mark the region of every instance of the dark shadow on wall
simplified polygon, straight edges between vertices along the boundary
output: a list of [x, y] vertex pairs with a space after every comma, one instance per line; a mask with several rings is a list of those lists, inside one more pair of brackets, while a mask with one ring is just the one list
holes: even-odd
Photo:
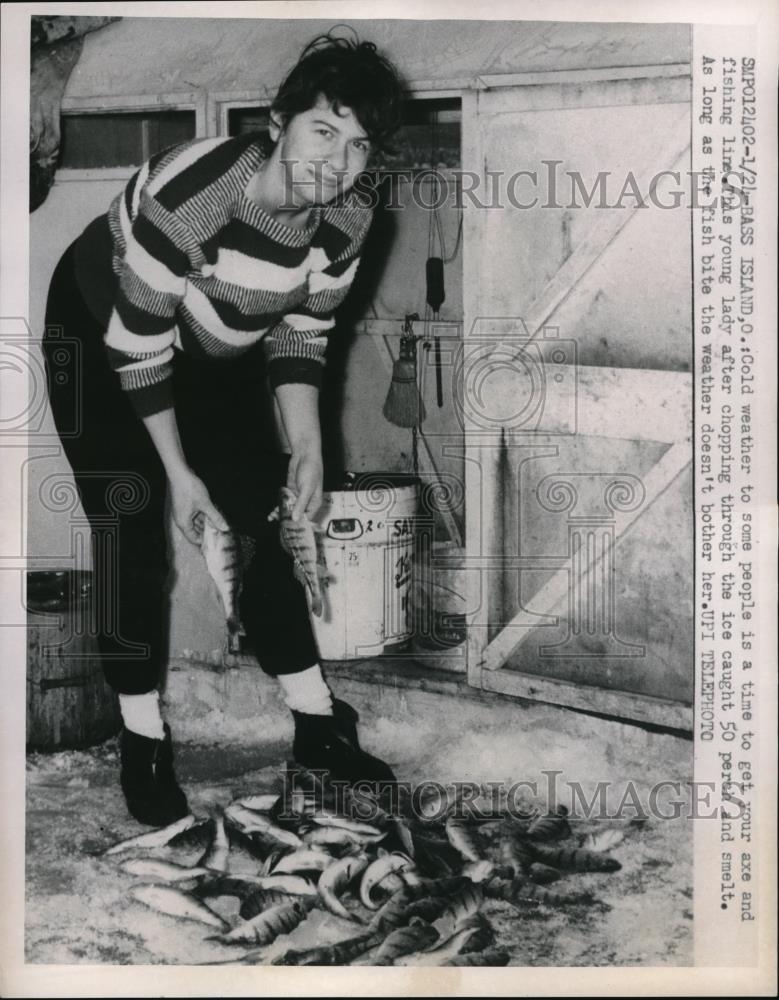
[[[387, 209], [391, 193], [389, 180], [376, 182], [376, 206], [373, 222], [365, 241], [357, 274], [347, 297], [336, 313], [336, 330], [328, 346], [327, 363], [321, 395], [321, 409], [323, 444], [323, 457], [326, 475], [337, 475], [344, 470], [345, 458], [341, 420], [344, 405], [345, 373], [349, 355], [356, 335], [355, 327], [362, 320], [376, 315], [374, 301], [397, 234], [397, 213]], [[384, 402], [383, 398], [374, 400], [376, 408], [380, 410]]]

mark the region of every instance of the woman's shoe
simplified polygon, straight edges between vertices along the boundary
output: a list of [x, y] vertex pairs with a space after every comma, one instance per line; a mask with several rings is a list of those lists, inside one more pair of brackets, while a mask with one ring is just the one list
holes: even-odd
[[293, 754], [296, 762], [312, 770], [328, 770], [332, 779], [346, 781], [351, 784], [361, 782], [382, 783], [395, 782], [396, 778], [390, 767], [383, 761], [363, 751], [359, 745], [356, 726], [359, 714], [345, 702], [334, 699], [332, 716], [314, 715], [293, 710], [295, 725], [295, 735], [293, 745]]
[[166, 726], [165, 740], [154, 739], [137, 734], [124, 728], [120, 738], [120, 757], [121, 761], [120, 782], [130, 814], [139, 822], [157, 827], [167, 826], [189, 813], [186, 797], [175, 779], [172, 766], [173, 759], [169, 728]]
[[173, 752], [170, 728], [166, 722], [164, 726], [165, 738], [159, 745], [155, 769], [157, 786], [160, 793], [169, 804], [177, 819], [181, 818], [190, 812], [185, 793], [180, 787], [175, 776], [173, 765]]

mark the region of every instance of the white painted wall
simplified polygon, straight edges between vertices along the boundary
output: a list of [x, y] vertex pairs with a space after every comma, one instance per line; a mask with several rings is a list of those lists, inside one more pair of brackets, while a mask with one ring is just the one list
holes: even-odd
[[[214, 91], [273, 89], [305, 40], [332, 25], [328, 22], [269, 22], [130, 18], [87, 37], [82, 56], [67, 87], [65, 99], [100, 106], [101, 98]], [[422, 22], [385, 21], [359, 23], [362, 37], [373, 37], [397, 61], [407, 79], [438, 82], [480, 74], [677, 63], [689, 60], [689, 27], [684, 25], [585, 25], [544, 22]], [[679, 256], [669, 212], [668, 231], [647, 231], [641, 219], [621, 248], [633, 247], [620, 263], [621, 278], [616, 286], [611, 268], [589, 285], [600, 289], [596, 298], [578, 304], [574, 314], [582, 363], [618, 366], [685, 368], [689, 316], [682, 316], [678, 294], [688, 280], [689, 261]], [[386, 423], [380, 411], [390, 381], [381, 320], [399, 322], [407, 311], [424, 312], [424, 262], [427, 255], [428, 214], [409, 209], [397, 215], [397, 230], [372, 307], [366, 307], [348, 358], [340, 424], [347, 464], [354, 469], [408, 470], [411, 435]], [[59, 181], [31, 219], [30, 324], [35, 336], [40, 336], [47, 285], [61, 252], [91, 219], [102, 212], [123, 182], [117, 180]], [[172, 592], [171, 654], [191, 649], [202, 657], [222, 646], [222, 620], [198, 553], [174, 532], [171, 539], [175, 581]], [[55, 515], [38, 501], [38, 488], [45, 475], [69, 473], [63, 457], [31, 458], [29, 484], [28, 552], [60, 566], [88, 559], [75, 556], [71, 543], [71, 515]], [[643, 314], [632, 300], [629, 326], [625, 324], [624, 288], [646, 277], [646, 264], [656, 250], [645, 241], [663, 239], [671, 255], [666, 268], [647, 283], [656, 285], [672, 274], [672, 293]], [[533, 248], [518, 233], [494, 241], [494, 287], [536, 276], [538, 259], [528, 259], [523, 277], [515, 268]], [[436, 407], [432, 377], [425, 380], [426, 428], [441, 446], [457, 440], [458, 428], [445, 379], [445, 408]], [[462, 282], [460, 257], [447, 268], [447, 299], [441, 317], [455, 322], [462, 319]], [[648, 577], [653, 602], [664, 577], [662, 558], [673, 558], [673, 579], [681, 585], [685, 577], [677, 552], [659, 551]], [[567, 251], [557, 231], [550, 246], [546, 235], [535, 233], [541, 249], [549, 249], [541, 267], [552, 267]], [[556, 134], [560, 144], [588, 143], [581, 119], [571, 112], [569, 131]], [[441, 210], [449, 247], [453, 245], [458, 220], [455, 211]], [[550, 148], [533, 139], [525, 145], [528, 161], [550, 155]], [[685, 501], [679, 496], [670, 503], [673, 520], [686, 517]], [[461, 477], [463, 465], [455, 458], [441, 462], [443, 470]], [[625, 624], [631, 636], [642, 624], [632, 620]], [[680, 598], [676, 583], [669, 592], [670, 601]], [[679, 653], [670, 639], [668, 656]]]

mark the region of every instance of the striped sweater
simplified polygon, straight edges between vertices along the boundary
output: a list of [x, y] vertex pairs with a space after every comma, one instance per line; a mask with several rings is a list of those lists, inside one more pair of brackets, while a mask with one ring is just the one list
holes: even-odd
[[110, 361], [141, 417], [172, 407], [171, 373], [175, 349], [212, 359], [236, 357], [261, 340], [271, 386], [293, 382], [320, 385], [328, 334], [334, 327], [333, 311], [346, 296], [358, 266], [360, 250], [373, 215], [365, 199], [352, 189], [340, 202], [312, 208], [307, 229], [292, 228], [274, 219], [244, 193], [265, 155], [257, 136], [246, 135], [235, 138], [197, 140], [163, 151], [143, 165], [109, 207], [108, 220], [113, 240], [113, 269], [118, 277], [118, 293], [104, 338]]

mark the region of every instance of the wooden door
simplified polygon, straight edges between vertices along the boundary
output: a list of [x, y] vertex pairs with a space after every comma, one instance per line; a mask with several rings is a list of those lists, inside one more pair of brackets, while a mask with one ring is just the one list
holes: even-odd
[[480, 203], [465, 195], [462, 400], [468, 504], [466, 528], [469, 601], [468, 673], [470, 682], [483, 688], [682, 729], [690, 729], [693, 673], [693, 520], [691, 466], [691, 221], [688, 195], [690, 162], [689, 66], [535, 75], [511, 86], [470, 92], [463, 101], [464, 167], [474, 166]]

